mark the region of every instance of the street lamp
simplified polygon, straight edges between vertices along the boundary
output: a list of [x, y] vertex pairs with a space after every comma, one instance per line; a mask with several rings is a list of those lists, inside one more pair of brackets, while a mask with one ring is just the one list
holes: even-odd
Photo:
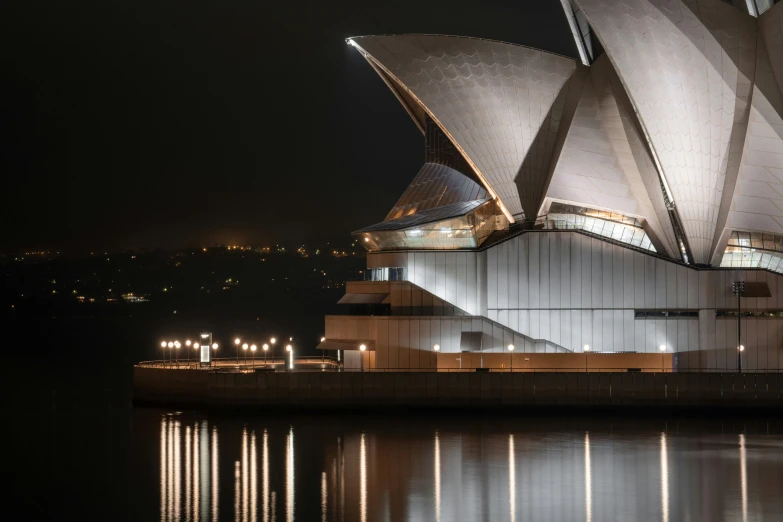
[[510, 359], [510, 372], [513, 372], [513, 353], [512, 353], [514, 349], [515, 348], [513, 344], [509, 344], [507, 347], [508, 351], [509, 349]]
[[737, 297], [737, 333], [738, 357], [737, 361], [738, 367], [738, 372], [742, 372], [742, 363], [741, 352], [745, 350], [741, 342], [741, 299], [744, 293], [745, 287], [745, 281], [736, 281], [732, 283], [732, 291]]
[[262, 348], [264, 352], [264, 366], [266, 366], [267, 350], [268, 352], [269, 346], [269, 345], [265, 343], [264, 343], [262, 347]]
[[362, 353], [361, 356], [361, 371], [365, 370], [364, 369], [364, 362], [363, 353], [366, 349], [366, 345], [365, 344], [361, 344], [359, 348]]
[[434, 351], [439, 352], [440, 350], [440, 346], [439, 344], [435, 344], [433, 347]]
[[166, 349], [168, 345], [167, 341], [162, 341], [161, 344], [161, 348], [163, 348], [164, 352], [164, 368], [165, 366], [165, 359], [166, 353], [165, 349]]
[[178, 340], [174, 342], [176, 358], [177, 366], [178, 368], [178, 351], [181, 346], [181, 344]]
[[254, 344], [250, 347], [252, 354], [252, 366], [254, 369], [254, 361], [255, 351], [257, 350], [257, 346]]
[[664, 353], [666, 352], [667, 348], [665, 344], [663, 344], [659, 346], [659, 350], [661, 351], [662, 363], [662, 372], [666, 371], [665, 370], [664, 359]]
[[[589, 351], [590, 353], [590, 346], [587, 344], [585, 344], [583, 348], [583, 351], [586, 355]], [[588, 363], [587, 354], [585, 357], [585, 371], [587, 374], [588, 370]]]
[[171, 358], [172, 352], [172, 348], [173, 350], [174, 343], [170, 341], [171, 342], [168, 342], [167, 346], [169, 350], [169, 364], [171, 364], [172, 356]]
[[247, 355], [248, 345], [249, 344], [245, 343], [242, 345], [243, 353], [244, 351], [245, 365], [246, 363], [246, 359]]
[[[185, 340], [187, 341], [185, 343], [186, 347], [190, 347], [192, 344], [193, 343], [189, 340]], [[190, 352], [188, 349], [188, 368], [190, 365]]]
[[234, 343], [236, 347], [236, 352], [237, 362], [238, 364], [238, 351], [241, 340], [238, 338], [237, 337], [234, 341]]
[[291, 344], [286, 345], [286, 351], [290, 352], [289, 353], [289, 370], [293, 369], [293, 348]]

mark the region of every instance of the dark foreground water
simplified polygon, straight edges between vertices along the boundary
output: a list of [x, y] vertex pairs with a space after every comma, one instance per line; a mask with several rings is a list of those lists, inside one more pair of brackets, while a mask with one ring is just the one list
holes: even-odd
[[656, 521], [781, 520], [783, 516], [783, 440], [779, 424], [767, 420], [588, 418], [449, 416], [386, 417], [361, 415], [339, 416], [210, 417], [194, 412], [138, 410], [122, 415], [39, 416], [15, 420], [10, 427], [15, 443], [6, 449], [10, 454], [11, 499], [25, 520], [50, 519], [130, 520], [397, 521], [517, 520], [554, 521]]
[[533, 416], [522, 412], [502, 416], [469, 414], [388, 416], [382, 414], [262, 415], [213, 416], [203, 413], [132, 408], [132, 362], [149, 356], [144, 330], [111, 325], [112, 336], [93, 328], [72, 334], [60, 329], [45, 330], [44, 347], [32, 350], [22, 337], [13, 347], [26, 355], [6, 356], [0, 366], [0, 430], [3, 452], [1, 458], [0, 517], [5, 520], [198, 521], [552, 521], [783, 521], [783, 424], [777, 415], [746, 417], [616, 417], [598, 414]]

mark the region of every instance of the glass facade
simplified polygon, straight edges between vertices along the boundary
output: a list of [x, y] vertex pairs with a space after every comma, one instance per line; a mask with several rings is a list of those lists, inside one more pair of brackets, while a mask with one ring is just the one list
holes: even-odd
[[750, 268], [760, 268], [783, 274], [783, 236], [761, 233], [756, 233], [733, 231], [730, 237], [720, 267]]
[[381, 267], [379, 268], [369, 268], [364, 271], [364, 281], [403, 281], [407, 280], [406, 267]]
[[[398, 228], [393, 221], [384, 222], [376, 226], [353, 233], [369, 251], [407, 249], [451, 250], [476, 248], [494, 231], [508, 228], [508, 222], [493, 200], [483, 202], [479, 201], [465, 207], [470, 209], [465, 213], [444, 219], [404, 226], [406, 221], [400, 220]], [[447, 210], [443, 207], [439, 209], [433, 209], [432, 216]], [[427, 218], [426, 213], [419, 213], [418, 218]]]
[[621, 214], [559, 203], [552, 203], [549, 212], [544, 219], [544, 229], [571, 229], [582, 230], [650, 251], [657, 252], [643, 228], [641, 220]]

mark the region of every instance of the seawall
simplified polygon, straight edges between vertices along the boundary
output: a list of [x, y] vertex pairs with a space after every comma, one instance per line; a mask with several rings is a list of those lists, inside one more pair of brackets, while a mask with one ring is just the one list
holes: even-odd
[[624, 409], [642, 408], [663, 409], [781, 409], [783, 405], [783, 373], [716, 373], [510, 372], [325, 372], [311, 371], [289, 372], [225, 373], [200, 370], [147, 368], [136, 366], [134, 370], [134, 403], [140, 405], [157, 405], [217, 409], [296, 410], [426, 408], [448, 409], [466, 408], [483, 409], [550, 408], [554, 407]]

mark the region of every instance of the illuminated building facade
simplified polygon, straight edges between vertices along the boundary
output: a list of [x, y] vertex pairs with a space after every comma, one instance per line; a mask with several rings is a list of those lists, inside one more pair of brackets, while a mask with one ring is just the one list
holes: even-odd
[[[325, 349], [346, 350], [346, 363], [361, 356], [354, 347], [366, 343], [365, 366], [381, 368], [435, 368], [441, 354], [502, 353], [511, 345], [515, 354], [603, 352], [674, 353], [677, 369], [734, 370], [741, 341], [744, 369], [773, 369], [783, 363], [783, 68], [783, 6], [769, 2], [613, 0], [561, 0], [580, 56], [577, 60], [518, 45], [474, 38], [433, 35], [360, 36], [348, 40], [392, 91], [424, 136], [425, 164], [383, 221], [353, 233], [368, 250], [367, 281], [349, 284], [342, 303], [351, 305], [351, 315], [327, 317]], [[735, 280], [748, 283], [742, 306], [742, 340], [737, 339], [737, 299], [731, 289]]]

